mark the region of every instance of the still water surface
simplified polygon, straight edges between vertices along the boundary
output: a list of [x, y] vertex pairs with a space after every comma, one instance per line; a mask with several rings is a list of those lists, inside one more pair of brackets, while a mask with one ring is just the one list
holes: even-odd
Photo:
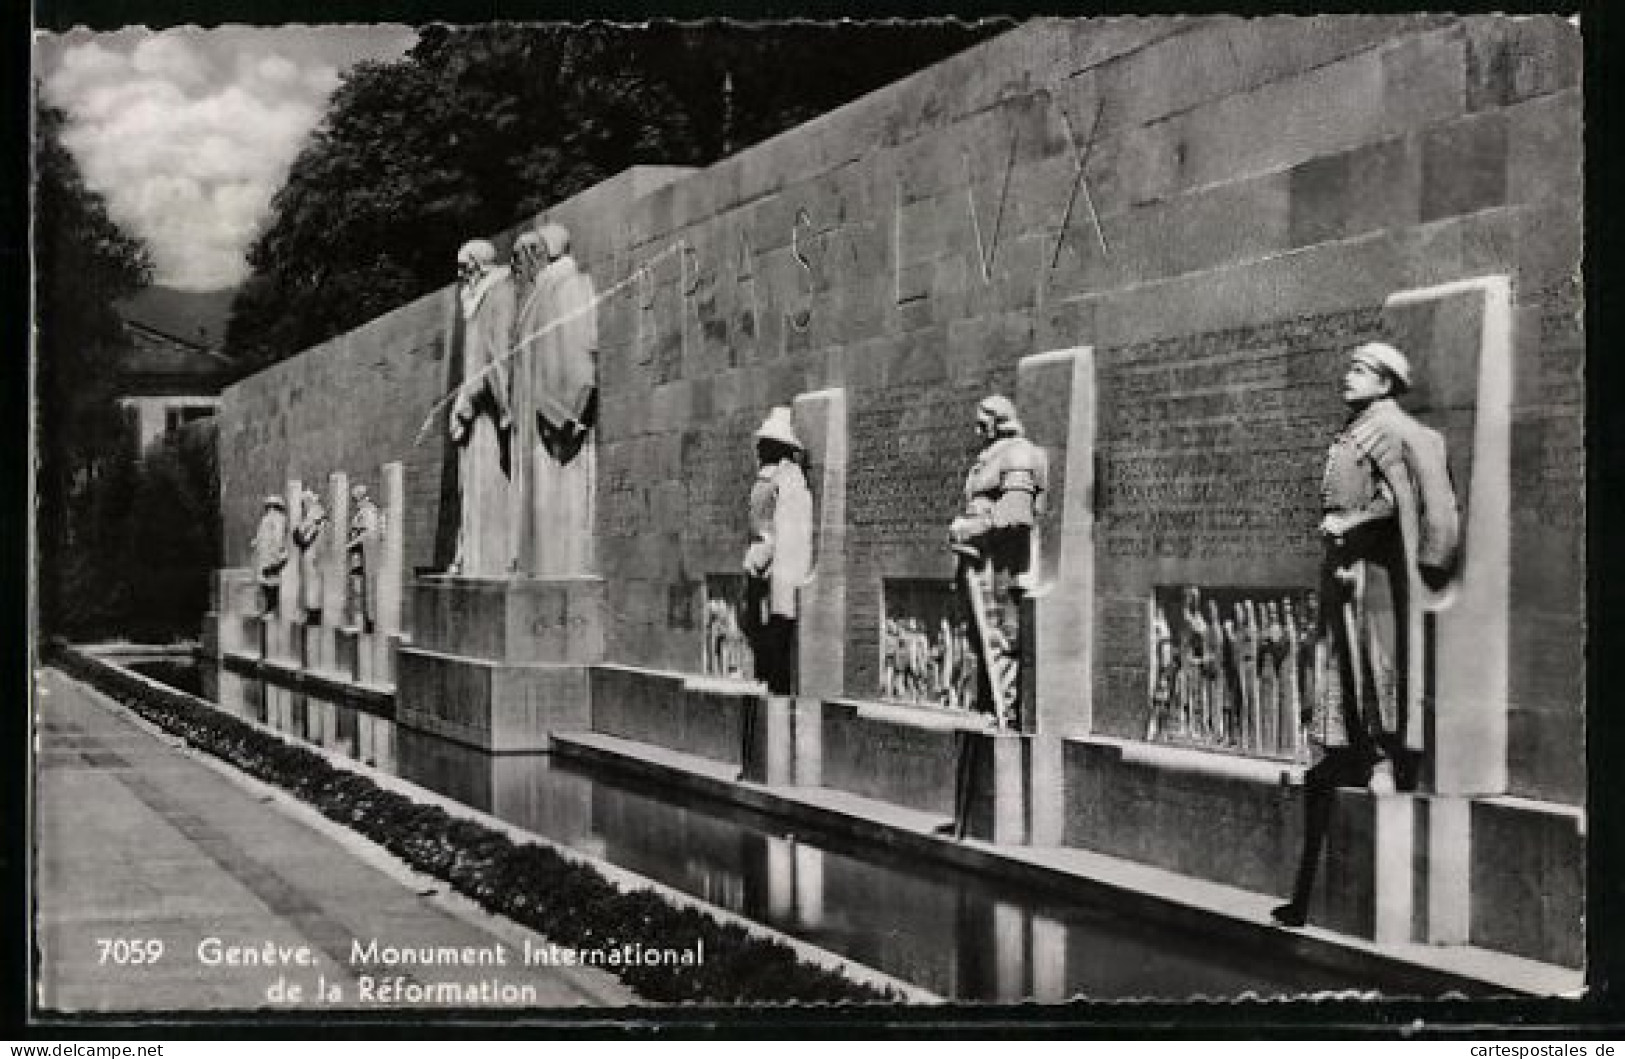
[[491, 755], [402, 727], [370, 711], [222, 668], [217, 675], [164, 661], [131, 666], [175, 686], [209, 690], [219, 708], [387, 771], [569, 847], [581, 850], [945, 996], [962, 1001], [1231, 997], [1250, 992], [1263, 996], [1381, 987], [1290, 959], [1281, 952], [1213, 942], [1089, 904], [812, 830], [720, 801], [702, 798], [543, 754]]

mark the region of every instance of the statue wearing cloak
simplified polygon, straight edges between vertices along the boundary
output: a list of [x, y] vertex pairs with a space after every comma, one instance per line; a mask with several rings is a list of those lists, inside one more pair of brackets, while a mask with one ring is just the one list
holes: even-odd
[[458, 445], [461, 513], [453, 572], [468, 577], [506, 577], [511, 571], [513, 558], [508, 475], [502, 464], [503, 439], [511, 427], [507, 365], [516, 298], [509, 268], [494, 265], [495, 251], [488, 242], [477, 240], [467, 244], [458, 255], [463, 281], [459, 294], [464, 326], [463, 380], [452, 407], [449, 422], [450, 437]]
[[521, 237], [515, 248], [520, 267], [535, 277], [518, 315], [514, 376], [515, 472], [514, 520], [517, 528], [517, 565], [521, 572], [539, 576], [567, 576], [588, 573], [592, 567], [596, 459], [597, 353], [596, 293], [593, 282], [570, 255], [569, 233], [559, 225], [549, 224]]

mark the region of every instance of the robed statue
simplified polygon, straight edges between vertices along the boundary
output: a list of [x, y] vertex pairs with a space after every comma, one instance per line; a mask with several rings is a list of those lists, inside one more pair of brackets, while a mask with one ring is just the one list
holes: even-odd
[[519, 310], [514, 346], [513, 414], [515, 419], [513, 520], [517, 531], [516, 566], [521, 573], [541, 576], [567, 576], [588, 573], [592, 566], [598, 396], [596, 294], [593, 281], [570, 256], [570, 233], [558, 224], [545, 224], [515, 240], [514, 265], [528, 286]]
[[504, 446], [512, 426], [508, 377], [509, 339], [514, 320], [516, 297], [509, 268], [496, 264], [495, 248], [483, 239], [467, 242], [458, 253], [460, 309], [463, 321], [463, 376], [449, 415], [449, 434], [459, 451], [460, 518], [453, 572], [466, 577], [503, 577], [510, 572], [513, 560], [509, 479], [503, 460]]

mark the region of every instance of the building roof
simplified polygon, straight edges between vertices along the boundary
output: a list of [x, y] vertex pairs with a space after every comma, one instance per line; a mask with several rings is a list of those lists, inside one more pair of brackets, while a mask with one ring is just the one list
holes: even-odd
[[199, 343], [168, 334], [148, 325], [127, 319], [124, 324], [131, 343], [121, 356], [120, 370], [125, 394], [160, 393], [175, 395], [216, 395], [235, 376], [236, 366], [233, 360]]

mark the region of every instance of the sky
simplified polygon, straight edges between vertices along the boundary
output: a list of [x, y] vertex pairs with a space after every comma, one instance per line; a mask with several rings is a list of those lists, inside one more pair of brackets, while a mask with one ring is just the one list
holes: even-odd
[[359, 61], [397, 59], [416, 41], [415, 30], [402, 26], [176, 28], [157, 32], [133, 28], [112, 33], [37, 34], [34, 65], [46, 100], [69, 114], [66, 144], [78, 162], [88, 186], [104, 195], [114, 220], [150, 245], [155, 263], [155, 283], [190, 290], [213, 290], [238, 285], [248, 275], [245, 253], [307, 135], [320, 120], [341, 72]]

